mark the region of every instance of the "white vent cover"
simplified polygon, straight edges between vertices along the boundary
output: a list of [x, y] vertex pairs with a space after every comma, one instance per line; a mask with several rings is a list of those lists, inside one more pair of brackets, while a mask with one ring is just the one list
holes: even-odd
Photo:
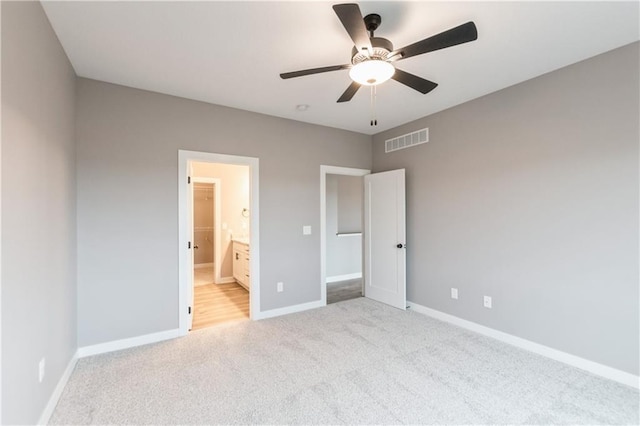
[[420, 130], [391, 139], [385, 140], [385, 153], [387, 153], [398, 150], [425, 143], [429, 141], [429, 129], [425, 128]]

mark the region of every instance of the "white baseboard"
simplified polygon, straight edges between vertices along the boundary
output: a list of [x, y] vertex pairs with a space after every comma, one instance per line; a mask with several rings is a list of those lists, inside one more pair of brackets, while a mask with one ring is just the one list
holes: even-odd
[[113, 341], [103, 343], [89, 346], [85, 346], [78, 349], [78, 357], [80, 358], [135, 347], [171, 339], [182, 336], [179, 329], [174, 329], [165, 331], [124, 339]]
[[223, 284], [232, 283], [236, 281], [232, 276], [228, 277], [222, 277], [214, 283], [219, 284]]
[[38, 425], [46, 425], [49, 421], [55, 409], [65, 387], [77, 363], [79, 357], [77, 350], [73, 355], [58, 382], [43, 411], [38, 421]]
[[356, 273], [340, 275], [339, 275], [328, 277], [326, 279], [326, 283], [330, 283], [354, 279], [362, 278], [362, 274], [363, 273], [360, 272]]
[[257, 320], [270, 318], [289, 314], [303, 311], [317, 308], [325, 306], [321, 300], [286, 307], [282, 308], [274, 309], [258, 313], [257, 318], [252, 318]]
[[555, 349], [506, 333], [445, 313], [411, 302], [407, 302], [410, 309], [414, 311], [457, 326], [461, 327], [506, 343], [564, 363], [602, 377], [636, 388], [640, 388], [640, 377], [596, 362], [592, 361]]
[[199, 269], [212, 268], [214, 267], [214, 263], [201, 263], [199, 264], [194, 264], [194, 269]]

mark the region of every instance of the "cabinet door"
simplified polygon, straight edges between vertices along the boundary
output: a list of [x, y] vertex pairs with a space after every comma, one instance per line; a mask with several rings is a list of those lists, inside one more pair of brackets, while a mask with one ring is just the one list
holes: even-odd
[[241, 281], [243, 277], [244, 273], [243, 262], [243, 255], [241, 252], [234, 248], [233, 253], [233, 276], [236, 280]]
[[249, 255], [247, 254], [243, 254], [243, 260], [244, 258], [242, 272], [243, 270], [243, 279], [246, 287], [249, 289], [250, 285], [250, 274], [249, 263], [250, 265], [249, 259]]

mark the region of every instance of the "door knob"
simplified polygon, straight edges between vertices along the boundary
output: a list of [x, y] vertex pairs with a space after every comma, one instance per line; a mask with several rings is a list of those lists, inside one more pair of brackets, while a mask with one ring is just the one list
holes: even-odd
[[400, 248], [406, 248], [406, 246], [404, 244], [400, 243], [395, 247]]

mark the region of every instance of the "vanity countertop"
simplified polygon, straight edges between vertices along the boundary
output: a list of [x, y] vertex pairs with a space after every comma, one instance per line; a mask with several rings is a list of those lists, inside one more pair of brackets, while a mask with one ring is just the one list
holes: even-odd
[[247, 237], [243, 238], [233, 238], [232, 241], [235, 242], [246, 245], [248, 246], [250, 242], [249, 238]]

